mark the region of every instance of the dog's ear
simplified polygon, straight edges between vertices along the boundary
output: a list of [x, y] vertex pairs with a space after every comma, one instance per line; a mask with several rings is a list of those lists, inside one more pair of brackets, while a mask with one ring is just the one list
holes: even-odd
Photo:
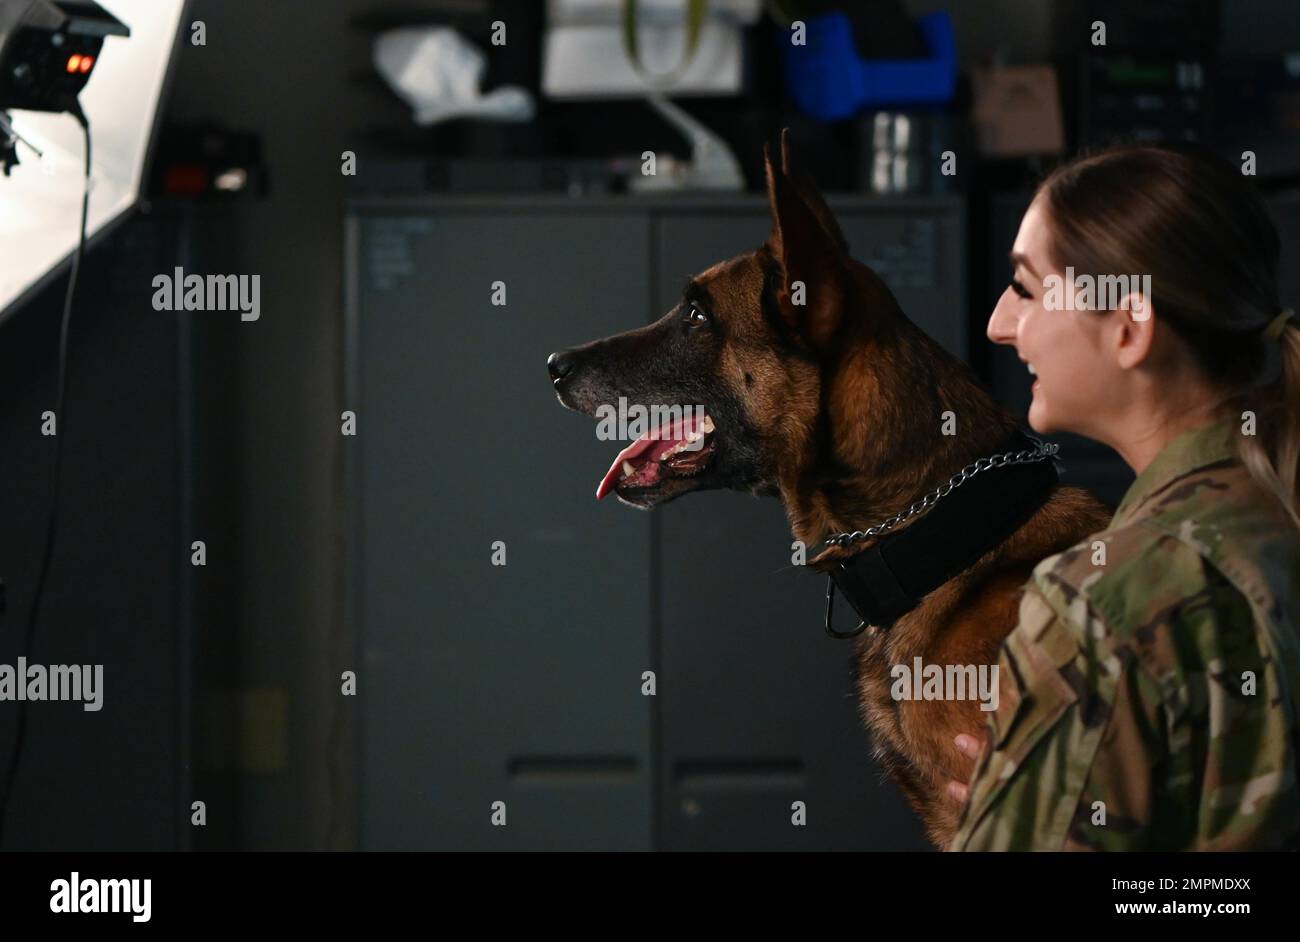
[[788, 130], [782, 130], [783, 167], [779, 169], [774, 165], [768, 145], [764, 146], [767, 188], [774, 227], [766, 245], [781, 267], [782, 282], [777, 292], [778, 307], [787, 324], [804, 336], [815, 349], [823, 349], [838, 329], [846, 301], [846, 274], [847, 246], [838, 226], [825, 203], [807, 181], [803, 188], [816, 199], [811, 203], [785, 169], [790, 166]]
[[791, 138], [788, 128], [783, 128], [781, 134], [781, 147], [782, 169], [786, 177], [792, 184], [802, 200], [836, 244], [844, 255], [849, 255], [849, 245], [836, 219], [808, 173], [793, 160]]

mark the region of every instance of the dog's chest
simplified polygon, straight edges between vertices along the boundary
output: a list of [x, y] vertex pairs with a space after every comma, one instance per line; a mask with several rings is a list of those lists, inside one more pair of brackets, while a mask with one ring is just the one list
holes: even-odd
[[858, 682], [863, 717], [870, 731], [876, 739], [877, 748], [886, 747], [906, 757], [909, 752], [903, 730], [903, 713], [909, 702], [893, 698], [891, 671], [896, 664], [911, 664], [913, 656], [920, 654], [922, 645], [913, 643], [904, 633], [892, 634], [890, 630], [877, 629], [860, 641], [858, 656]]

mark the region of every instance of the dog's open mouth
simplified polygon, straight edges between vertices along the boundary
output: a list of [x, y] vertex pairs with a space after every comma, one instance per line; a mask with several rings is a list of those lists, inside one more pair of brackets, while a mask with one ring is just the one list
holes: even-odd
[[713, 460], [715, 449], [714, 436], [715, 428], [712, 418], [704, 414], [697, 414], [674, 422], [665, 428], [656, 428], [629, 445], [618, 454], [598, 486], [596, 497], [601, 500], [612, 491], [632, 503], [639, 503], [638, 498], [651, 496], [667, 482], [697, 476], [706, 470]]

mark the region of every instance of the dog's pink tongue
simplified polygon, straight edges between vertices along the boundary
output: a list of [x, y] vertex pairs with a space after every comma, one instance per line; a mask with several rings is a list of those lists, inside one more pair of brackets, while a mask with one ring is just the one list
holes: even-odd
[[596, 499], [601, 500], [609, 493], [622, 475], [623, 463], [637, 457], [649, 449], [657, 442], [662, 442], [668, 447], [682, 440], [697, 428], [703, 418], [693, 415], [690, 419], [674, 421], [666, 431], [660, 428], [655, 429], [625, 447], [615, 458], [599, 484], [596, 494]]
[[596, 499], [601, 500], [614, 488], [614, 484], [622, 474], [622, 465], [624, 461], [639, 455], [652, 445], [654, 441], [646, 435], [625, 447], [616, 457], [599, 484], [596, 494]]

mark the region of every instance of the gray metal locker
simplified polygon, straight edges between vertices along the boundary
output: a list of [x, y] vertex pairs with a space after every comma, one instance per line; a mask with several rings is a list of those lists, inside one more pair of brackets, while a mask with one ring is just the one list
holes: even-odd
[[[440, 203], [435, 213], [364, 213], [349, 224], [356, 268], [349, 272], [359, 378], [356, 557], [360, 639], [362, 846], [369, 848], [638, 849], [650, 847], [650, 706], [640, 692], [640, 674], [649, 665], [649, 519], [593, 500], [595, 485], [609, 460], [610, 444], [596, 441], [590, 421], [560, 409], [548, 389], [544, 360], [554, 347], [599, 335], [643, 315], [648, 289], [647, 221], [638, 213], [474, 211]], [[490, 824], [495, 801], [506, 802], [506, 827]], [[504, 541], [506, 566], [492, 565], [493, 542]], [[493, 282], [504, 282], [507, 304], [492, 305]]]
[[[358, 437], [349, 451], [349, 616], [360, 663], [362, 847], [374, 848], [539, 849], [734, 849], [924, 847], [920, 827], [895, 789], [882, 781], [857, 715], [851, 648], [820, 633], [824, 581], [790, 566], [790, 535], [780, 503], [722, 491], [694, 495], [648, 514], [593, 498], [594, 487], [619, 445], [595, 440], [593, 421], [560, 409], [547, 383], [544, 360], [551, 351], [634, 327], [670, 309], [687, 275], [761, 244], [770, 227], [763, 197], [568, 200], [560, 197], [364, 199], [352, 203], [347, 237], [348, 397], [358, 412]], [[856, 255], [882, 268], [911, 316], [959, 355], [965, 352], [963, 213], [959, 199], [877, 200], [833, 200]], [[790, 803], [807, 801], [808, 826], [792, 827]], [[658, 696], [641, 696], [641, 674], [656, 669]], [[491, 805], [506, 801], [507, 827], [491, 825]], [[507, 566], [490, 564], [495, 540], [505, 540]], [[505, 284], [506, 305], [491, 304], [494, 281]]]

